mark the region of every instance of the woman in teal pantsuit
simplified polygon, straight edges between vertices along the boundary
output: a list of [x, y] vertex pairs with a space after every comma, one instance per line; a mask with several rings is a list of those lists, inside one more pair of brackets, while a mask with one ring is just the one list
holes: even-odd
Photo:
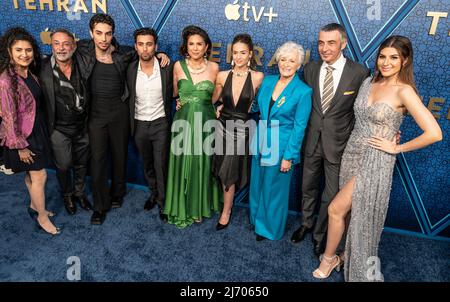
[[293, 42], [287, 42], [278, 49], [276, 54], [280, 75], [267, 76], [262, 83], [256, 100], [260, 111], [260, 122], [253, 138], [251, 148], [253, 156], [251, 170], [250, 193], [250, 223], [255, 226], [256, 240], [260, 241], [264, 239], [279, 240], [283, 237], [288, 211], [290, 181], [292, 174], [292, 166], [300, 162], [300, 151], [305, 130], [311, 109], [311, 103], [312, 89], [300, 80], [296, 73], [302, 64], [305, 52], [301, 46]]

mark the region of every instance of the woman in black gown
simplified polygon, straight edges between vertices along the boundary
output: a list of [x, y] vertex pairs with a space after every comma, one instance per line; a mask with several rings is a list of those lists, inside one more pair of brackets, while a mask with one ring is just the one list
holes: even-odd
[[216, 133], [216, 146], [213, 161], [213, 173], [221, 183], [224, 194], [224, 202], [222, 214], [215, 229], [221, 230], [228, 226], [231, 214], [235, 192], [247, 185], [250, 175], [250, 159], [248, 151], [249, 133], [249, 114], [255, 94], [263, 79], [263, 73], [254, 70], [256, 64], [253, 55], [253, 43], [251, 37], [247, 34], [240, 34], [234, 37], [232, 44], [232, 70], [220, 71], [217, 77], [213, 100], [220, 99], [216, 102], [219, 124]]
[[38, 80], [32, 72], [36, 67], [40, 57], [39, 49], [35, 40], [24, 28], [10, 28], [2, 38], [0, 44], [0, 113], [2, 120], [0, 127], [0, 144], [4, 149], [4, 159], [5, 167], [11, 169], [16, 173], [25, 172], [25, 183], [29, 192], [31, 201], [28, 210], [31, 217], [36, 219], [36, 226], [50, 234], [55, 235], [60, 233], [60, 229], [55, 226], [49, 218], [54, 214], [45, 210], [45, 198], [46, 168], [50, 155], [48, 138], [49, 138], [43, 113], [43, 105], [42, 92]]

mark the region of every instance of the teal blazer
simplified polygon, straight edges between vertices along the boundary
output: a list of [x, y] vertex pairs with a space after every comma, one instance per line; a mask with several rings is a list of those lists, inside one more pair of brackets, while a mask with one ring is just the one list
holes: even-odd
[[300, 152], [305, 131], [311, 110], [312, 104], [312, 89], [298, 78], [297, 74], [294, 77], [276, 100], [269, 114], [269, 107], [272, 95], [276, 84], [279, 79], [279, 75], [270, 75], [265, 77], [261, 85], [256, 98], [257, 107], [260, 112], [260, 120], [255, 134], [252, 139], [251, 148], [251, 152], [259, 160], [261, 165], [269, 166], [280, 165], [282, 159], [291, 160], [294, 165], [300, 162]]

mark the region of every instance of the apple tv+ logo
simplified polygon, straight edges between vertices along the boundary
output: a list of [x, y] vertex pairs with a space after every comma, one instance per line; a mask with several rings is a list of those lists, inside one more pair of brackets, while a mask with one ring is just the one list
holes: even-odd
[[[278, 17], [278, 13], [274, 13], [273, 7], [269, 8], [268, 12], [265, 12], [265, 7], [263, 6], [258, 9], [257, 10], [256, 6], [250, 5], [246, 2], [242, 5], [242, 9], [243, 15], [242, 13], [243, 20], [247, 22], [250, 21], [249, 12], [250, 10], [254, 21], [259, 23], [262, 17], [266, 17], [270, 24], [274, 18]], [[238, 4], [239, 0], [235, 0], [232, 4], [227, 4], [225, 7], [225, 15], [228, 20], [235, 21], [241, 19], [241, 5]]]

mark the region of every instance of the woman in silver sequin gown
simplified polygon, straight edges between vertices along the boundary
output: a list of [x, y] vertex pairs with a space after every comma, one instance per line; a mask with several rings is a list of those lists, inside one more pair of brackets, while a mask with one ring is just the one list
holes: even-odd
[[[383, 42], [378, 51], [375, 76], [364, 81], [354, 105], [355, 117], [355, 125], [343, 155], [340, 172], [340, 190], [328, 208], [329, 218], [327, 246], [319, 267], [313, 272], [313, 276], [320, 279], [327, 278], [333, 270], [341, 267], [343, 260], [345, 281], [383, 281], [378, 254], [378, 246], [387, 212], [391, 187], [393, 170], [397, 153], [410, 151], [425, 147], [442, 139], [442, 132], [434, 117], [423, 104], [417, 93], [413, 78], [413, 56], [412, 45], [408, 38], [400, 36], [392, 36]], [[423, 134], [403, 144], [396, 144], [396, 137], [406, 111], [410, 113], [423, 132]], [[344, 232], [346, 216], [350, 213], [350, 223], [348, 227], [344, 260], [334, 254]]]

